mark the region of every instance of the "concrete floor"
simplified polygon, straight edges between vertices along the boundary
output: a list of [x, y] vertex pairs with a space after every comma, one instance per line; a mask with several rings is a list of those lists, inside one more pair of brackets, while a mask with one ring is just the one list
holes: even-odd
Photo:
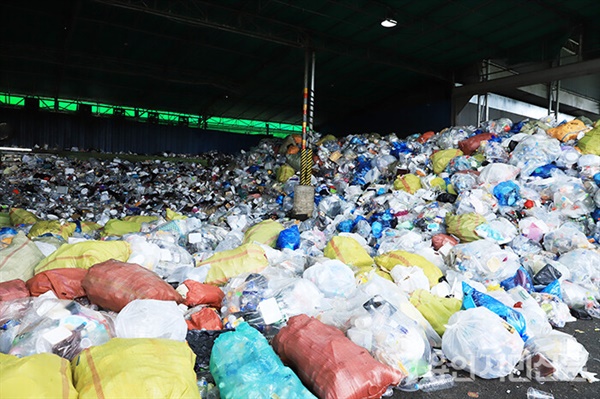
[[[450, 399], [468, 399], [472, 398], [485, 399], [525, 399], [527, 390], [531, 386], [540, 390], [552, 393], [556, 399], [600, 399], [600, 382], [590, 383], [586, 381], [560, 382], [546, 382], [542, 384], [525, 378], [512, 375], [502, 379], [486, 380], [476, 377], [473, 381], [466, 372], [456, 371], [455, 387], [445, 390], [427, 393], [423, 392], [406, 392], [396, 391], [391, 398], [395, 399], [445, 398]], [[586, 368], [590, 372], [596, 372], [600, 378], [600, 319], [578, 320], [568, 324], [563, 328], [559, 330], [572, 335], [589, 351], [589, 357]]]

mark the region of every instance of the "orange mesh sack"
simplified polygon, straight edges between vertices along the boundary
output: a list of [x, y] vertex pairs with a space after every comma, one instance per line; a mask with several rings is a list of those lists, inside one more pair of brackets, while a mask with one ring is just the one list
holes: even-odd
[[490, 133], [481, 133], [461, 141], [457, 143], [459, 148], [465, 155], [470, 155], [478, 149], [482, 142], [488, 141], [492, 139], [494, 135]]
[[59, 268], [45, 271], [37, 274], [26, 282], [27, 287], [33, 296], [38, 296], [48, 291], [53, 291], [59, 299], [72, 299], [85, 296], [86, 294], [82, 286], [82, 282], [88, 271], [87, 269], [71, 268]]
[[139, 265], [112, 260], [108, 260], [91, 267], [83, 280], [82, 285], [90, 301], [106, 309], [118, 312], [130, 302], [136, 299], [153, 299], [157, 300], [183, 302], [181, 295], [172, 287], [153, 272]]
[[284, 363], [289, 364], [307, 387], [321, 399], [363, 399], [380, 398], [390, 385], [398, 385], [405, 376], [402, 372], [377, 361], [369, 354], [367, 350], [357, 345], [350, 340], [337, 328], [327, 325], [314, 318], [302, 314], [291, 318], [286, 327], [282, 328], [272, 342], [273, 347]]
[[0, 283], [0, 301], [8, 301], [20, 298], [29, 297], [30, 295], [29, 291], [23, 281], [19, 279], [14, 279], [16, 280], [12, 280]]

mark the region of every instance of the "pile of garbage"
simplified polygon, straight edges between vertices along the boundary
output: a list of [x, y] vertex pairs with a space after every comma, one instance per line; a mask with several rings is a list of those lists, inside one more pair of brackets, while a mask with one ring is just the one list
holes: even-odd
[[546, 118], [515, 123], [507, 119], [408, 136], [367, 134], [317, 137], [313, 150], [314, 214], [302, 222], [293, 217], [294, 189], [299, 183], [300, 154], [296, 138], [264, 140], [257, 147], [233, 157], [211, 153], [206, 165], [173, 161], [77, 160], [42, 154], [24, 154], [3, 164], [0, 231], [0, 383], [9, 396], [51, 396], [55, 393], [77, 396], [245, 398], [378, 398], [399, 389], [429, 391], [453, 387], [453, 376], [433, 372], [443, 363], [485, 379], [505, 377], [519, 369], [535, 380], [572, 381], [580, 375], [594, 382], [594, 375], [585, 369], [589, 353], [574, 337], [555, 329], [579, 318], [600, 317], [600, 126], [584, 118], [562, 123]]

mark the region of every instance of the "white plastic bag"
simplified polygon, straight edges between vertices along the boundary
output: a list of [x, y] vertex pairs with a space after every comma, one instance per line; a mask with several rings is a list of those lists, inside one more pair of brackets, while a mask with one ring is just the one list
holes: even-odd
[[397, 286], [401, 288], [405, 292], [409, 294], [418, 289], [423, 289], [429, 291], [429, 280], [421, 268], [414, 266], [409, 267], [394, 267], [390, 273]]
[[442, 350], [444, 354], [452, 363], [455, 368], [461, 369], [472, 372], [481, 378], [490, 379], [504, 377], [511, 373], [515, 366], [521, 359], [524, 344], [518, 333], [513, 329], [497, 315], [485, 307], [478, 307], [457, 312], [450, 317], [448, 325], [442, 339]]
[[336, 297], [348, 297], [352, 295], [356, 289], [356, 283], [354, 273], [350, 267], [338, 260], [330, 260], [320, 263], [318, 263], [306, 269], [303, 274], [303, 278], [307, 279], [314, 283], [327, 298]]
[[585, 348], [571, 335], [555, 330], [546, 335], [532, 338], [527, 341], [526, 348], [532, 355], [539, 353], [545, 356], [551, 363], [555, 370], [549, 378], [553, 380], [562, 381], [572, 381], [583, 368], [587, 362], [589, 354]]
[[183, 314], [174, 301], [164, 301], [149, 299], [139, 299], [131, 302], [123, 308], [116, 318], [115, 327], [117, 337], [122, 338], [163, 338], [184, 341], [187, 333], [187, 326]]

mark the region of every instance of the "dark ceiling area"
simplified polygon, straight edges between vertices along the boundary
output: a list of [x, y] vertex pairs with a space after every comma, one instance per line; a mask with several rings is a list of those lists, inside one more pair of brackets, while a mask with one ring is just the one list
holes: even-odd
[[[0, 91], [106, 103], [196, 114], [300, 124], [302, 117], [302, 94], [306, 51], [315, 53], [315, 122], [317, 126], [393, 105], [401, 106], [412, 101], [449, 98], [455, 83], [476, 79], [481, 59], [497, 59], [509, 64], [552, 64], [570, 37], [581, 37], [581, 60], [600, 58], [600, 0], [563, 1], [555, 0], [434, 0], [422, 1], [346, 0], [245, 0], [241, 1], [77, 0], [51, 1], [5, 0], [0, 3]], [[398, 21], [394, 28], [384, 28], [379, 24], [386, 16]]]

